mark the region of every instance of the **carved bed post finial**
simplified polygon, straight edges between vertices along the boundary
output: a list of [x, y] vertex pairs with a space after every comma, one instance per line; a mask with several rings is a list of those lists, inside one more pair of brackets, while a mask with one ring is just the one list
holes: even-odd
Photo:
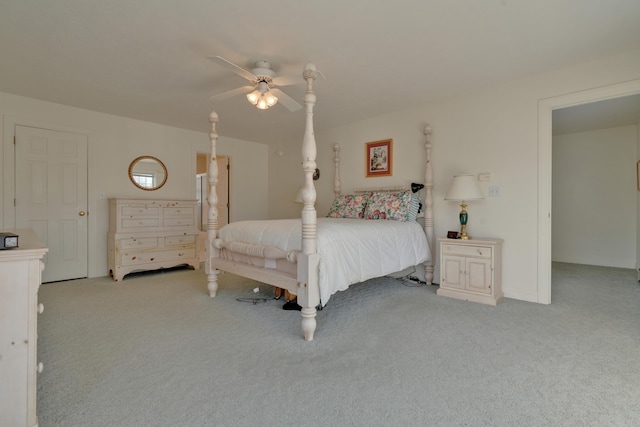
[[302, 218], [302, 252], [306, 254], [312, 254], [317, 252], [316, 243], [316, 212], [315, 208], [316, 192], [313, 181], [313, 175], [317, 166], [316, 162], [317, 150], [313, 125], [313, 110], [316, 100], [316, 96], [313, 90], [313, 83], [316, 77], [316, 70], [314, 64], [306, 64], [303, 75], [307, 83], [307, 89], [304, 96], [304, 101], [306, 109], [306, 119], [305, 132], [302, 147], [302, 168], [304, 176]]
[[298, 303], [301, 307], [302, 325], [305, 340], [312, 341], [316, 326], [316, 307], [319, 303], [318, 275], [319, 259], [317, 252], [317, 216], [315, 207], [316, 191], [313, 182], [313, 176], [317, 166], [316, 162], [317, 150], [313, 126], [313, 109], [316, 102], [316, 96], [313, 90], [313, 83], [317, 76], [316, 66], [310, 63], [304, 67], [303, 77], [307, 83], [307, 89], [304, 96], [306, 115], [305, 131], [302, 146], [302, 168], [304, 176], [304, 184], [302, 194], [303, 206], [301, 214], [302, 230], [302, 253], [298, 258], [298, 268], [297, 272], [298, 292], [297, 297]]
[[424, 227], [431, 255], [431, 260], [424, 264], [425, 268], [425, 280], [428, 285], [432, 284], [434, 277], [435, 252], [434, 231], [434, 221], [433, 198], [432, 192], [434, 183], [433, 171], [431, 164], [431, 155], [432, 145], [431, 140], [432, 128], [428, 123], [424, 128], [423, 132], [426, 137], [425, 147], [426, 153], [425, 178], [425, 187], [426, 191], [425, 200], [425, 210]]
[[220, 271], [212, 267], [212, 258], [219, 256], [219, 249], [214, 248], [213, 243], [217, 236], [218, 222], [218, 198], [216, 188], [218, 180], [218, 171], [216, 147], [218, 136], [216, 129], [216, 125], [219, 119], [216, 112], [212, 111], [209, 116], [209, 120], [211, 124], [211, 131], [209, 135], [211, 143], [210, 160], [207, 175], [207, 179], [209, 188], [207, 200], [209, 206], [208, 215], [207, 238], [205, 268], [207, 275], [209, 293], [211, 297], [215, 297], [218, 286], [217, 280]]
[[340, 170], [339, 165], [340, 167], [340, 158], [339, 154], [340, 150], [340, 146], [336, 143], [333, 147], [334, 155], [334, 166], [335, 170], [334, 175], [334, 196], [336, 197], [341, 194], [341, 189]]

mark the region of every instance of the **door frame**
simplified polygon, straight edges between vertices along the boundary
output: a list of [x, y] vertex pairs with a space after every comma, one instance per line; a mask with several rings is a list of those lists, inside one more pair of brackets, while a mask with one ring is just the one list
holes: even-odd
[[[14, 205], [15, 193], [15, 152], [14, 139], [16, 126], [23, 126], [85, 135], [87, 139], [87, 165], [88, 173], [95, 165], [95, 160], [92, 155], [91, 144], [92, 133], [87, 130], [24, 119], [15, 118], [8, 115], [3, 115], [2, 148], [0, 152], [0, 161], [3, 171], [1, 179], [2, 183], [2, 199], [0, 200], [2, 216], [0, 222], [1, 227], [9, 229], [16, 226], [16, 209]], [[97, 264], [93, 256], [94, 235], [97, 228], [97, 215], [91, 214], [96, 211], [96, 198], [91, 195], [96, 193], [93, 188], [95, 185], [87, 173], [87, 207], [88, 211], [87, 222], [87, 267], [88, 277], [93, 277], [93, 272], [97, 271]]]
[[538, 238], [537, 303], [551, 304], [551, 268], [552, 256], [551, 252], [552, 238], [551, 234], [552, 208], [551, 204], [552, 194], [552, 110], [632, 95], [640, 94], [640, 79], [625, 82], [560, 96], [542, 99], [538, 103]]

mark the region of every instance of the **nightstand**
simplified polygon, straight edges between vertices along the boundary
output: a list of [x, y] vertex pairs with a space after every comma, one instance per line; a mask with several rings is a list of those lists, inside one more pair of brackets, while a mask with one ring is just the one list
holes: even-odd
[[444, 296], [492, 305], [497, 305], [504, 296], [501, 289], [502, 253], [502, 239], [494, 239], [482, 238], [470, 240], [460, 240], [444, 238], [439, 238], [440, 256], [440, 285], [436, 295]]

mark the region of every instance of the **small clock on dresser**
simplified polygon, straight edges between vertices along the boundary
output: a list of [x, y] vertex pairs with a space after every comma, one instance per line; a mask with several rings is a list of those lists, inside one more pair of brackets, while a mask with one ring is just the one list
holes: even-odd
[[0, 232], [0, 249], [6, 249], [17, 248], [18, 246], [18, 235], [13, 233], [5, 232]]

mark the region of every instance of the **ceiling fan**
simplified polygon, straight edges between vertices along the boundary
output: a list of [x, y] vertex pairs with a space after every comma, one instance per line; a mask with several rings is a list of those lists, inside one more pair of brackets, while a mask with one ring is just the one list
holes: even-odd
[[289, 110], [293, 112], [302, 108], [301, 104], [278, 88], [279, 87], [305, 83], [300, 76], [276, 76], [275, 72], [271, 69], [271, 65], [268, 61], [264, 60], [257, 61], [253, 70], [249, 71], [219, 56], [209, 57], [209, 59], [248, 80], [251, 84], [227, 91], [210, 97], [210, 99], [225, 99], [240, 94], [246, 94], [248, 100], [259, 109], [266, 109], [274, 105], [279, 101]]

